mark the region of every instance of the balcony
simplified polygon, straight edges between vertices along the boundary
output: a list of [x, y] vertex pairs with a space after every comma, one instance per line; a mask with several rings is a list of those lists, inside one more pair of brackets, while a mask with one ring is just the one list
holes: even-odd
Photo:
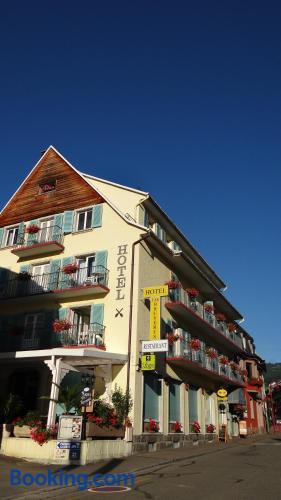
[[82, 328], [76, 325], [71, 325], [64, 331], [54, 333], [52, 327], [38, 328], [28, 329], [23, 326], [22, 328], [18, 327], [12, 328], [7, 332], [1, 336], [0, 343], [0, 352], [9, 352], [31, 350], [37, 350], [50, 349], [60, 347], [70, 348], [71, 347], [94, 347], [105, 350], [104, 342], [105, 326], [98, 323], [93, 323], [88, 326]]
[[208, 378], [219, 384], [239, 386], [240, 387], [245, 385], [241, 376], [238, 372], [233, 371], [229, 365], [222, 365], [217, 358], [213, 359], [207, 356], [205, 349], [194, 350], [190, 347], [188, 339], [184, 338], [185, 339], [179, 339], [169, 345], [169, 350], [167, 356], [167, 362], [171, 364], [177, 365], [184, 369], [198, 374]]
[[65, 249], [62, 243], [63, 239], [63, 234], [62, 229], [58, 226], [54, 225], [49, 227], [39, 228], [37, 232], [30, 234], [25, 234], [19, 235], [18, 239], [17, 246], [10, 251], [20, 258], [31, 258], [47, 254], [62, 252]]
[[43, 300], [58, 300], [62, 298], [88, 297], [108, 293], [109, 290], [107, 286], [109, 270], [102, 266], [94, 266], [90, 273], [87, 267], [79, 267], [76, 272], [72, 274], [65, 274], [61, 268], [56, 273], [48, 273], [35, 275], [31, 275], [27, 273], [21, 273], [14, 278], [0, 283], [0, 302], [4, 303], [4, 300], [13, 300], [13, 304], [29, 301], [31, 296], [37, 301]]
[[193, 331], [205, 338], [207, 342], [214, 344], [231, 352], [243, 351], [242, 340], [238, 334], [234, 332], [230, 332], [225, 322], [217, 321], [215, 315], [206, 311], [201, 303], [194, 299], [191, 299], [186, 291], [182, 287], [169, 290], [169, 298], [166, 298], [166, 302], [165, 305], [171, 314], [176, 314], [182, 327], [186, 327], [192, 333]]

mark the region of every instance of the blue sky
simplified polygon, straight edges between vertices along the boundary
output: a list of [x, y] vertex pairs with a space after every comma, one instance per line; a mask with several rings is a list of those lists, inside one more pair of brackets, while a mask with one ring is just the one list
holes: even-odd
[[280, 234], [281, 40], [280, 36], [281, 2], [241, 1], [162, 2], [84, 1], [79, 2], [50, 0], [46, 2], [6, 2], [1, 5], [0, 31], [1, 53], [0, 108], [1, 169], [4, 174], [0, 186], [0, 204], [4, 205], [48, 145], [52, 144], [80, 170], [121, 183], [149, 191], [228, 285], [227, 296], [245, 316], [244, 327], [255, 337], [258, 352], [269, 361], [281, 361], [281, 350], [279, 316], [280, 306]]

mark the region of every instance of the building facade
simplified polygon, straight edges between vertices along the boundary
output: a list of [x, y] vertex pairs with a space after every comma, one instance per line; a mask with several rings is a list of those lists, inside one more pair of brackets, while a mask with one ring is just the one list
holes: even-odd
[[[220, 425], [227, 425], [229, 436], [237, 435], [238, 407], [246, 403], [248, 407], [248, 426], [262, 432], [264, 424], [256, 395], [262, 384], [262, 364], [256, 354], [252, 337], [240, 326], [242, 316], [223, 294], [225, 284], [148, 193], [126, 187], [79, 172], [51, 145], [43, 155], [2, 211], [0, 217], [0, 257], [1, 361], [0, 382], [4, 392], [18, 394], [24, 402], [26, 411], [35, 410], [48, 417], [48, 425], [53, 424], [61, 409], [56, 403], [60, 385], [68, 383], [86, 371], [95, 375], [94, 395], [109, 401], [115, 386], [130, 390], [133, 400], [131, 418], [136, 449], [144, 449], [151, 436], [151, 419], [157, 423], [159, 440], [170, 442], [178, 424], [183, 438], [194, 433], [194, 421], [199, 423], [202, 436], [209, 433], [211, 423], [218, 430]], [[168, 340], [168, 352], [156, 354], [156, 368], [147, 372], [140, 369], [141, 341], [150, 339], [150, 301], [144, 298], [143, 289], [168, 284], [168, 295], [161, 298], [160, 336]], [[216, 391], [225, 388], [230, 396], [226, 403], [218, 403]], [[41, 397], [50, 395], [50, 403]]]

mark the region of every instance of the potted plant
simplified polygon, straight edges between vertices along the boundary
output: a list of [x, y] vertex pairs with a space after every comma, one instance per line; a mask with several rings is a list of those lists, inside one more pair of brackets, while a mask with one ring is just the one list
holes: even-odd
[[228, 322], [227, 327], [230, 333], [235, 333], [237, 330], [237, 326], [233, 323], [229, 323]]
[[62, 320], [57, 319], [53, 321], [53, 331], [56, 333], [64, 331], [68, 331], [72, 326], [72, 324], [67, 320], [66, 319], [62, 319]]
[[181, 287], [180, 282], [175, 280], [171, 280], [167, 282], [166, 281], [166, 285], [168, 285], [168, 288], [171, 289], [177, 289]]
[[209, 348], [206, 348], [205, 352], [208, 358], [213, 359], [217, 359], [218, 355], [216, 350], [213, 348], [207, 347]]
[[221, 355], [220, 357], [219, 355], [219, 360], [220, 364], [221, 364], [225, 366], [229, 364], [229, 361], [227, 357], [223, 355]]
[[39, 226], [35, 224], [32, 224], [26, 227], [26, 232], [29, 234], [35, 234], [39, 232], [40, 228]]
[[22, 409], [23, 405], [21, 400], [19, 396], [15, 394], [10, 393], [5, 401], [1, 401], [1, 421], [4, 421], [3, 426], [2, 437], [5, 438], [10, 437], [13, 431], [14, 427], [13, 420], [14, 422], [15, 417]]
[[201, 431], [201, 427], [198, 421], [193, 421], [191, 425], [191, 433], [195, 434], [194, 435], [192, 438], [193, 441], [198, 442], [198, 435], [199, 435]]
[[216, 315], [215, 315], [218, 322], [222, 322], [226, 321], [226, 318], [224, 314], [220, 313], [216, 313]]
[[73, 263], [65, 265], [62, 269], [63, 273], [68, 274], [68, 275], [76, 273], [79, 268], [78, 264], [74, 263]]
[[208, 303], [207, 303], [205, 304], [204, 305], [204, 311], [208, 314], [213, 314], [214, 312], [214, 306], [212, 304]]
[[54, 438], [56, 437], [58, 429], [57, 425], [56, 425], [52, 427], [48, 427], [40, 421], [36, 425], [31, 428], [30, 435], [33, 440], [41, 446], [46, 443], [49, 439]]
[[92, 437], [115, 438], [123, 438], [125, 433], [125, 427], [121, 423], [120, 416], [117, 414], [112, 406], [101, 399], [94, 400], [93, 413], [87, 416], [86, 431], [86, 437]]
[[174, 433], [182, 433], [182, 431], [183, 425], [178, 421], [177, 421], [173, 424], [172, 428]]
[[197, 296], [199, 295], [199, 291], [195, 288], [187, 288], [186, 291], [188, 294], [191, 300], [195, 301]]
[[201, 343], [199, 339], [193, 338], [189, 340], [189, 342], [191, 349], [195, 351], [199, 351], [201, 348]]
[[215, 431], [216, 427], [211, 423], [207, 425], [206, 428], [206, 432], [209, 434], [213, 434]]
[[128, 414], [129, 414], [133, 406], [133, 403], [132, 398], [130, 392], [128, 392], [124, 393], [120, 387], [115, 386], [115, 389], [113, 393], [111, 398], [114, 409], [117, 416], [117, 419], [120, 426], [125, 424], [125, 420], [128, 418]]
[[37, 413], [33, 412], [29, 412], [23, 417], [19, 417], [15, 418], [13, 422], [14, 426], [14, 436], [22, 438], [31, 437], [31, 431], [33, 427], [40, 425], [42, 423]]

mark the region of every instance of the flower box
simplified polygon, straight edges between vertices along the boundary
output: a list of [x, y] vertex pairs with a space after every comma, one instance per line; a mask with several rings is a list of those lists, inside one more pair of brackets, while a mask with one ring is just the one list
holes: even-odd
[[73, 263], [74, 264], [68, 264], [63, 267], [63, 270], [62, 268], [63, 273], [68, 274], [72, 274], [76, 273], [79, 267], [77, 264]]
[[29, 234], [35, 234], [39, 232], [40, 228], [39, 226], [35, 224], [32, 224], [26, 227], [26, 232]]
[[179, 282], [175, 280], [171, 280], [166, 283], [167, 284], [169, 289], [177, 289], [181, 287], [179, 286], [181, 286]]
[[72, 326], [67, 320], [55, 320], [53, 323], [53, 331], [56, 333], [64, 331], [68, 331]]
[[217, 359], [218, 355], [215, 349], [211, 348], [206, 348], [205, 352], [208, 358], [213, 359]]
[[123, 427], [117, 428], [113, 426], [109, 425], [110, 426], [100, 426], [93, 422], [87, 422], [86, 425], [86, 437], [91, 437], [106, 438], [104, 439], [111, 438], [124, 438], [125, 434], [125, 428]]
[[199, 339], [192, 338], [189, 343], [192, 350], [197, 351], [199, 351], [201, 348], [201, 343]]
[[218, 313], [215, 315], [218, 322], [224, 322], [226, 319], [225, 315], [221, 313]]
[[31, 436], [31, 432], [32, 428], [27, 425], [20, 426], [16, 425], [14, 427], [14, 436], [20, 438], [30, 438]]

